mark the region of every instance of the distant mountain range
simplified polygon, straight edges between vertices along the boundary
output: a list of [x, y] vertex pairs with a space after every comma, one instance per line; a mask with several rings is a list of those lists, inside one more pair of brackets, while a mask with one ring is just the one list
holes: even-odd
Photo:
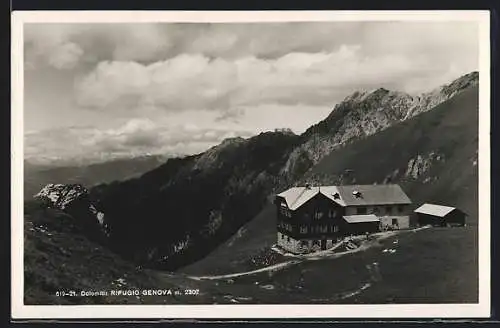
[[168, 156], [151, 155], [153, 156], [144, 156], [127, 159], [117, 159], [100, 163], [85, 164], [68, 166], [61, 166], [34, 164], [28, 161], [24, 161], [24, 195], [25, 199], [31, 198], [47, 184], [52, 183], [81, 184], [87, 187], [91, 187], [97, 184], [127, 179], [146, 172], [162, 164], [167, 160]]
[[[473, 215], [477, 214], [477, 172], [474, 165], [477, 161], [478, 72], [473, 72], [433, 91], [416, 97], [400, 92], [379, 89], [369, 92], [356, 92], [337, 105], [329, 116], [300, 135], [285, 131], [266, 132], [247, 139], [237, 138], [229, 139], [201, 154], [171, 159], [160, 165], [158, 157], [141, 162], [134, 160], [101, 164], [93, 169], [78, 169], [62, 174], [58, 171], [48, 174], [52, 183], [80, 183], [90, 186], [98, 182], [105, 182], [90, 188], [88, 199], [97, 210], [102, 212], [110, 233], [109, 247], [129, 260], [153, 267], [174, 270], [201, 260], [198, 268], [205, 268], [207, 261], [220, 264], [223, 257], [216, 254], [226, 247], [231, 254], [227, 253], [227, 262], [242, 251], [247, 255], [256, 250], [257, 244], [266, 245], [274, 240], [274, 216], [268, 201], [273, 194], [290, 186], [310, 181], [321, 183], [369, 183], [400, 182], [415, 202], [432, 200], [460, 206]], [[249, 242], [227, 247], [230, 237], [238, 239], [243, 230], [248, 232], [242, 240]], [[136, 174], [134, 178], [124, 179], [131, 174]], [[28, 176], [26, 184], [35, 179]]]

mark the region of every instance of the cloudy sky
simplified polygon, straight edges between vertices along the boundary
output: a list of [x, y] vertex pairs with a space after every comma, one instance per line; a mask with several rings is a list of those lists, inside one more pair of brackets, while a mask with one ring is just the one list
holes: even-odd
[[354, 91], [384, 87], [416, 94], [431, 89], [478, 68], [478, 31], [476, 23], [460, 22], [317, 22], [313, 23], [290, 23], [202, 24], [198, 23], [84, 24], [26, 24], [24, 28], [24, 67], [25, 71], [24, 104], [25, 158], [34, 161], [58, 158], [73, 160], [81, 157], [93, 160], [150, 153], [173, 154], [187, 154], [200, 152], [228, 137], [239, 136], [245, 137], [276, 128], [288, 127], [298, 134], [325, 117], [337, 103]]

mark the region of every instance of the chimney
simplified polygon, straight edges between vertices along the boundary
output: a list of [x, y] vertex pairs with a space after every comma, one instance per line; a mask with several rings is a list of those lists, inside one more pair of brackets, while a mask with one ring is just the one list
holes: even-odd
[[355, 189], [352, 193], [356, 198], [360, 198], [361, 196], [361, 192], [360, 192], [356, 190]]
[[340, 197], [339, 192], [338, 194], [337, 192], [333, 194], [333, 198], [336, 199], [340, 199]]

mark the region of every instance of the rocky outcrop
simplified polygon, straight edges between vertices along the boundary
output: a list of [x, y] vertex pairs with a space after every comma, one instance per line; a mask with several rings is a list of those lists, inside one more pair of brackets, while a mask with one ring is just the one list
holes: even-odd
[[95, 231], [99, 231], [105, 236], [109, 236], [109, 230], [105, 221], [103, 212], [97, 210], [90, 200], [89, 197], [89, 191], [83, 186], [79, 184], [48, 184], [37, 193], [34, 198], [45, 202], [46, 207], [59, 209], [71, 215], [87, 228]]
[[434, 163], [439, 162], [444, 162], [445, 160], [444, 155], [437, 154], [433, 152], [426, 155], [419, 155], [409, 160], [405, 174], [405, 178], [417, 179], [428, 172]]
[[211, 211], [209, 217], [208, 222], [206, 226], [206, 233], [209, 235], [214, 235], [220, 227], [222, 223], [222, 216], [220, 211]]

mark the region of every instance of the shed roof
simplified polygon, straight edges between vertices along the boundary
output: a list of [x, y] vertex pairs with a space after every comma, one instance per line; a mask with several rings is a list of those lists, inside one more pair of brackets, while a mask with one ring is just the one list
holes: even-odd
[[376, 215], [372, 214], [367, 214], [369, 215], [359, 215], [343, 216], [344, 220], [349, 223], [355, 223], [374, 222], [380, 222], [380, 220]]
[[425, 203], [415, 210], [414, 212], [424, 214], [431, 215], [439, 217], [443, 217], [450, 213], [452, 211], [456, 209], [457, 208], [447, 206]]

